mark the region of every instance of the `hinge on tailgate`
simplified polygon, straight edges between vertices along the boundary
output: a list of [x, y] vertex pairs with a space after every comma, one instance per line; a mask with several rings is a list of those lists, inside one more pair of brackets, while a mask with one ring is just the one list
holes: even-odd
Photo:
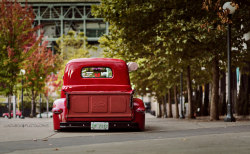
[[69, 109], [70, 108], [70, 104], [69, 95], [70, 94], [66, 93], [66, 98], [67, 108]]

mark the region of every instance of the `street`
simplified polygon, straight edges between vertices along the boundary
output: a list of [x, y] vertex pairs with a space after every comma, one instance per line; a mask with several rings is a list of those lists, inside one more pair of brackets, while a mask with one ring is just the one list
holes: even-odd
[[15, 119], [8, 119], [0, 118], [0, 153], [82, 153], [105, 153], [109, 154], [124, 153], [173, 153], [249, 153], [250, 149], [250, 124], [249, 120], [241, 120], [231, 123], [225, 122], [222, 120], [213, 122], [205, 119], [186, 120], [174, 119], [170, 118], [164, 119], [159, 119], [155, 118], [150, 115], [147, 115], [146, 122], [146, 129], [144, 132], [126, 131], [82, 131], [76, 130], [60, 132], [54, 132], [52, 126], [52, 118], [49, 119], [45, 118], [41, 119], [37, 118]]

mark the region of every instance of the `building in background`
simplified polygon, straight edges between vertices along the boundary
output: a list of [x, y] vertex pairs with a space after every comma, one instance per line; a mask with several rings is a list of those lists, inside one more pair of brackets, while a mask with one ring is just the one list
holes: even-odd
[[[54, 51], [55, 42], [58, 38], [64, 34], [66, 34], [71, 30], [78, 32], [83, 32], [88, 39], [87, 39], [90, 44], [98, 44], [98, 40], [100, 36], [108, 33], [108, 23], [104, 22], [102, 18], [94, 18], [91, 13], [91, 5], [98, 5], [100, 2], [100, 0], [28, 0], [28, 4], [32, 6], [33, 9], [36, 16], [35, 21], [35, 25], [42, 25], [42, 29], [38, 31], [38, 35], [41, 35], [42, 32], [47, 41], [49, 41], [48, 47], [51, 47], [52, 51]], [[17, 2], [25, 3], [26, 0], [20, 0]]]

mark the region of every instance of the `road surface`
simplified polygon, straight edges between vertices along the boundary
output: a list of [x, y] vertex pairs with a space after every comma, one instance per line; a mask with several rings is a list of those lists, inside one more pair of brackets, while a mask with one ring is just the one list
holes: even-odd
[[209, 121], [205, 119], [188, 120], [172, 119], [159, 119], [155, 118], [150, 115], [147, 115], [146, 122], [146, 130], [143, 132], [123, 131], [90, 131], [74, 130], [62, 132], [54, 132], [52, 126], [52, 119], [45, 118], [8, 119], [0, 118], [0, 153], [9, 153], [22, 154], [33, 153], [37, 154], [44, 153], [76, 153], [99, 154], [133, 154], [137, 153], [145, 154], [186, 153], [250, 153], [250, 120], [244, 120], [233, 122], [223, 122], [223, 120], [214, 122]]

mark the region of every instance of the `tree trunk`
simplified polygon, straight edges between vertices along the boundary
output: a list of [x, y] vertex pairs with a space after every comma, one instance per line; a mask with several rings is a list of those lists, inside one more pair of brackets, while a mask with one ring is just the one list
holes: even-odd
[[46, 96], [47, 101], [46, 108], [47, 114], [47, 118], [50, 118], [48, 117], [49, 107], [49, 98], [50, 97]]
[[34, 98], [34, 102], [33, 115], [36, 116], [36, 115], [37, 111], [36, 113], [37, 107], [36, 101], [37, 95], [35, 95]]
[[204, 104], [202, 108], [202, 112], [203, 114], [201, 115], [205, 116], [208, 116], [209, 114], [209, 92], [210, 94], [209, 87], [209, 83], [207, 84], [205, 84], [204, 91]]
[[157, 102], [159, 110], [158, 109], [159, 112], [157, 114], [157, 118], [158, 118], [162, 117], [162, 113], [161, 102], [159, 98], [157, 98]]
[[168, 116], [169, 118], [173, 118], [172, 109], [171, 96], [171, 90], [169, 87], [168, 92], [168, 108], [169, 106]]
[[237, 100], [237, 80], [236, 69], [232, 69], [235, 70], [231, 72], [231, 94], [232, 104], [232, 108], [233, 114], [235, 111], [235, 107], [237, 103], [236, 104]]
[[199, 86], [196, 93], [196, 101], [197, 111], [196, 116], [201, 116], [202, 102], [202, 94], [203, 96], [202, 86]]
[[222, 77], [220, 81], [221, 81], [220, 84], [220, 88], [219, 103], [219, 115], [225, 115], [226, 113], [226, 106], [227, 108], [226, 101], [226, 76], [224, 72], [223, 71]]
[[210, 120], [219, 120], [218, 108], [219, 100], [219, 69], [218, 62], [217, 58], [214, 58], [213, 63], [212, 71], [213, 75], [212, 87], [212, 91], [210, 111]]
[[177, 95], [177, 86], [174, 86], [174, 96], [175, 106], [176, 116], [174, 117], [179, 118], [179, 109]]
[[35, 101], [34, 91], [32, 89], [32, 95], [31, 106], [31, 110], [30, 117], [33, 118], [34, 116], [34, 109], [35, 105], [34, 107]]
[[192, 92], [191, 79], [190, 70], [190, 66], [188, 66], [187, 69], [187, 75], [186, 73], [187, 77], [186, 75], [187, 83], [188, 98], [188, 118], [191, 119], [195, 118], [194, 115], [193, 107], [192, 96]]
[[237, 106], [237, 114], [240, 115], [248, 115], [249, 113], [249, 101], [250, 85], [250, 76], [249, 76], [246, 74], [242, 74], [241, 76], [240, 85], [240, 89], [238, 97]]
[[12, 108], [11, 99], [12, 95], [10, 93], [8, 96], [8, 112], [9, 114], [8, 119], [11, 119], [11, 112]]
[[164, 96], [162, 96], [162, 100], [163, 108], [163, 112], [162, 116], [165, 118], [167, 118], [167, 114], [166, 105], [166, 100]]

